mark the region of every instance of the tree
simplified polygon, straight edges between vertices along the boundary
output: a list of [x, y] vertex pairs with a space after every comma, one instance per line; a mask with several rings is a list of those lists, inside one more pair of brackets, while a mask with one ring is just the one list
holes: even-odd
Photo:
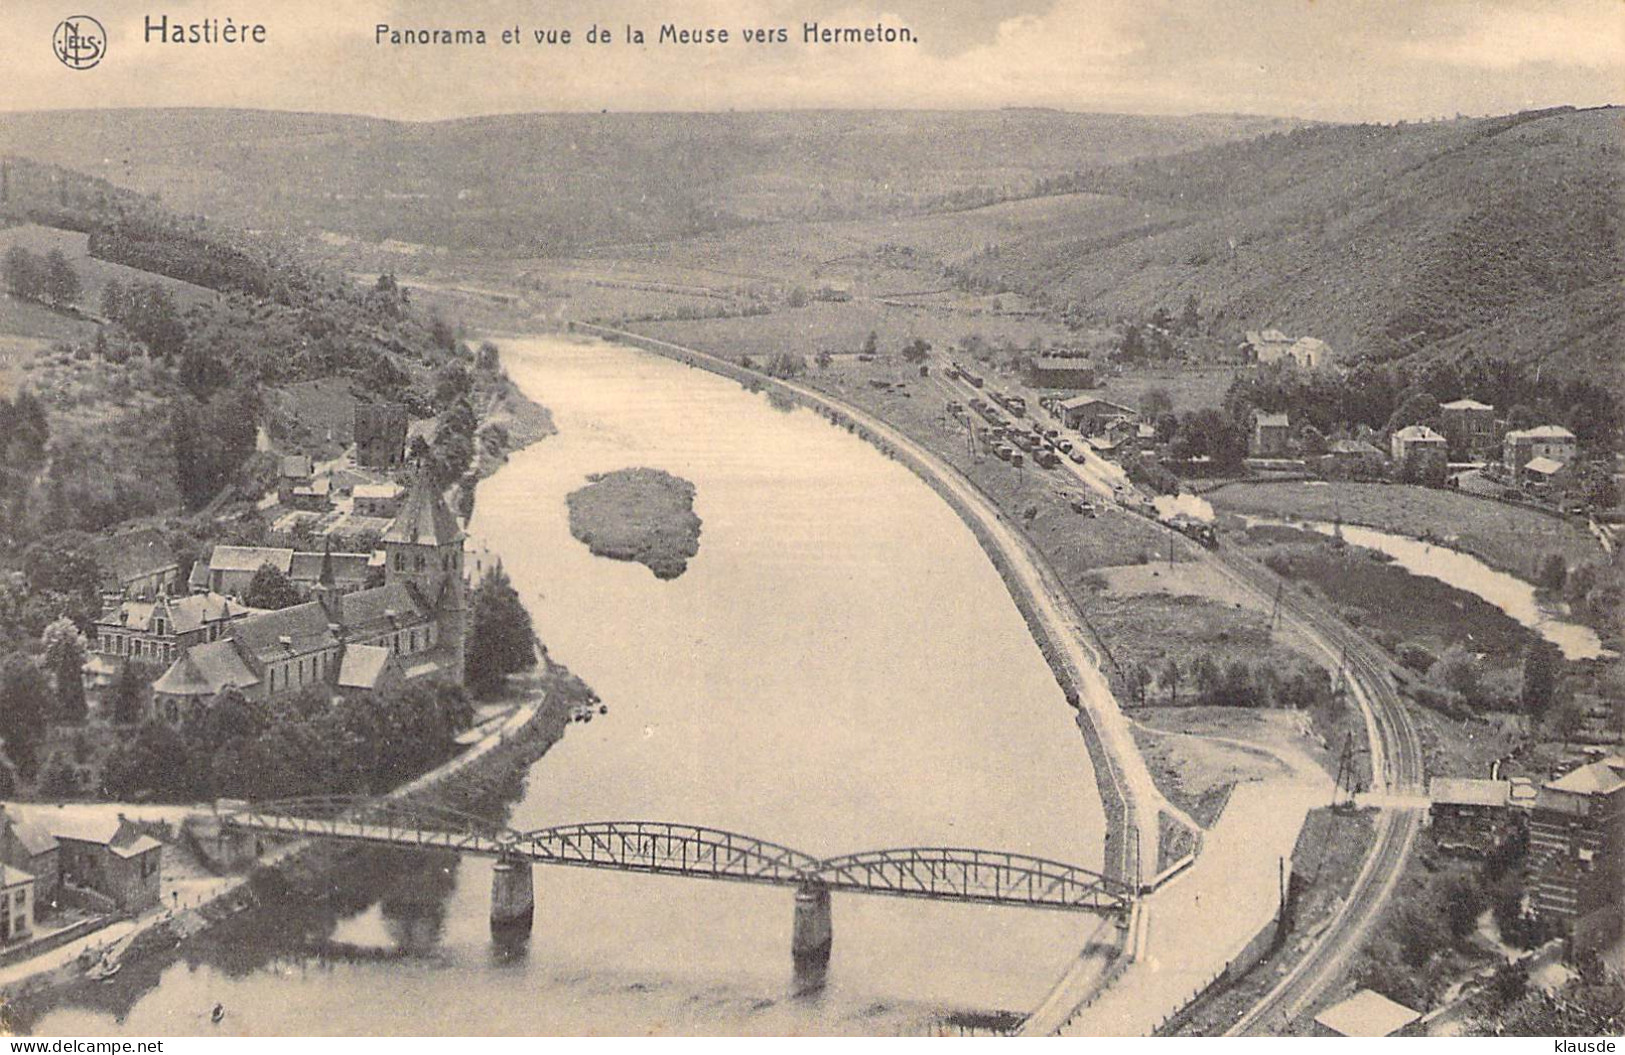
[[1146, 702], [1146, 690], [1152, 680], [1152, 673], [1144, 663], [1134, 662], [1127, 667], [1124, 674], [1125, 680], [1136, 704], [1143, 706]]
[[498, 563], [486, 575], [473, 592], [471, 629], [468, 637], [466, 659], [467, 683], [476, 696], [488, 697], [500, 691], [508, 675], [535, 668], [537, 661], [535, 637], [530, 618], [503, 567]]
[[43, 673], [27, 655], [12, 655], [0, 668], [0, 739], [4, 739], [5, 751], [24, 776], [32, 775], [37, 764], [37, 751], [46, 734], [51, 709], [51, 693]]
[[1200, 302], [1197, 294], [1190, 294], [1184, 303], [1180, 319], [1180, 328], [1185, 334], [1195, 335], [1199, 333], [1201, 325]]
[[1553, 553], [1547, 555], [1540, 564], [1537, 581], [1541, 588], [1553, 591], [1561, 591], [1565, 584], [1568, 572], [1566, 561], [1561, 553]]
[[474, 369], [493, 374], [502, 368], [502, 353], [492, 341], [481, 341], [479, 349], [474, 356]]
[[820, 349], [815, 358], [815, 364], [821, 370], [826, 370], [833, 364], [833, 358], [830, 352], [826, 349]]
[[1520, 689], [1520, 701], [1526, 713], [1538, 720], [1544, 715], [1554, 701], [1562, 655], [1555, 645], [1543, 639], [1531, 645], [1525, 654]]
[[902, 348], [902, 354], [905, 361], [916, 364], [925, 361], [931, 351], [932, 345], [923, 339], [917, 337]]
[[1450, 647], [1434, 664], [1428, 673], [1429, 680], [1459, 695], [1470, 705], [1474, 705], [1480, 696], [1481, 676], [1477, 658], [1459, 644]]
[[82, 292], [82, 284], [79, 276], [60, 249], [54, 248], [46, 256], [43, 267], [42, 292], [54, 307], [63, 308], [75, 304]]
[[303, 596], [300, 590], [284, 573], [269, 563], [264, 563], [255, 571], [243, 596], [243, 603], [253, 608], [274, 609], [287, 608], [302, 602]]
[[211, 789], [196, 782], [197, 769], [181, 735], [169, 725], [156, 721], [147, 721], [137, 732], [134, 738], [124, 742], [111, 753], [104, 768], [103, 789], [109, 797], [122, 800], [137, 800], [150, 796], [172, 801], [190, 801], [210, 797]]
[[115, 278], [109, 280], [103, 287], [100, 302], [101, 313], [106, 319], [116, 322], [122, 322], [129, 311], [129, 292], [121, 281]]
[[83, 721], [87, 713], [83, 670], [87, 650], [86, 639], [71, 619], [63, 616], [49, 624], [41, 635], [45, 667], [55, 681], [56, 715], [59, 721], [74, 723]]
[[43, 266], [37, 256], [24, 247], [13, 245], [6, 253], [0, 264], [0, 271], [9, 292], [21, 299], [34, 300], [40, 297], [44, 289], [45, 274]]
[[1138, 362], [1146, 357], [1147, 352], [1142, 332], [1140, 326], [1136, 324], [1131, 324], [1126, 327], [1118, 349], [1118, 358], [1122, 361], [1128, 363]]
[[1173, 399], [1165, 387], [1157, 386], [1146, 390], [1140, 398], [1140, 414], [1148, 420], [1153, 420], [1174, 410]]
[[1476, 930], [1478, 918], [1487, 906], [1488, 900], [1476, 881], [1469, 876], [1449, 876], [1440, 882], [1436, 897], [1451, 936], [1458, 942], [1466, 938]]
[[861, 350], [862, 354], [872, 356], [878, 353], [878, 337], [875, 331], [871, 330], [864, 340]]
[[1510, 430], [1520, 430], [1534, 427], [1538, 421], [1538, 416], [1532, 408], [1524, 404], [1514, 404], [1508, 411], [1507, 423]]
[[1396, 430], [1412, 425], [1423, 425], [1435, 428], [1438, 424], [1439, 402], [1436, 397], [1429, 392], [1417, 389], [1407, 393], [1389, 418], [1386, 428], [1390, 431]]
[[148, 689], [158, 673], [146, 665], [133, 660], [126, 660], [116, 675], [108, 697], [112, 722], [123, 725], [132, 725], [141, 721], [146, 711]]
[[1163, 665], [1160, 679], [1168, 695], [1168, 702], [1170, 706], [1177, 704], [1180, 675], [1180, 668], [1177, 661], [1170, 656]]

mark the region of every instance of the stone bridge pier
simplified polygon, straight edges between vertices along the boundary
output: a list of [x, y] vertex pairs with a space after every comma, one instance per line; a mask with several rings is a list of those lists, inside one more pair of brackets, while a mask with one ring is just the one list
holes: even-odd
[[492, 884], [490, 921], [493, 932], [528, 933], [533, 925], [534, 893], [532, 863], [522, 858], [505, 855], [497, 860], [492, 869]]
[[798, 973], [803, 971], [821, 973], [829, 961], [833, 938], [830, 890], [821, 882], [811, 881], [803, 883], [796, 889], [792, 941], [792, 953]]

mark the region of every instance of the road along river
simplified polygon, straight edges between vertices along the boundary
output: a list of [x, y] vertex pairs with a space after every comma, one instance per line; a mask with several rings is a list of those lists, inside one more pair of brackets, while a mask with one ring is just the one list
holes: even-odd
[[[511, 821], [520, 828], [593, 820], [667, 819], [731, 829], [824, 857], [864, 849], [941, 845], [1013, 850], [1099, 868], [1103, 824], [1089, 760], [1070, 708], [997, 573], [958, 516], [904, 467], [808, 411], [779, 409], [731, 381], [639, 351], [558, 336], [502, 341], [506, 367], [525, 392], [551, 409], [561, 432], [520, 454], [481, 486], [472, 530], [500, 556], [552, 653], [598, 690], [610, 712], [580, 724], [531, 769]], [[274, 955], [255, 956], [256, 931], [234, 935], [232, 947], [169, 966], [129, 1009], [60, 1008], [33, 1024], [40, 1034], [173, 1033], [198, 1025], [216, 1001], [228, 1007], [223, 1030], [242, 1033], [877, 1032], [920, 1029], [942, 1011], [1028, 1010], [1040, 1001], [1098, 921], [1083, 914], [835, 895], [833, 954], [824, 990], [797, 996], [789, 950], [793, 898], [786, 889], [538, 867], [535, 929], [522, 956], [493, 947], [488, 926], [489, 863], [448, 859], [441, 868], [409, 870], [392, 892], [354, 900], [312, 939], [341, 944], [349, 956], [290, 952], [273, 919], [259, 924]], [[569, 534], [564, 497], [594, 473], [635, 466], [661, 468], [695, 483], [701, 549], [681, 578], [660, 582], [644, 566], [594, 557]]]

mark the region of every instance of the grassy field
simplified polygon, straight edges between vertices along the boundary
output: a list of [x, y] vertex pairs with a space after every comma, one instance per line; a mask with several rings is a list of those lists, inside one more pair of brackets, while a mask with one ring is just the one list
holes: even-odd
[[1351, 547], [1338, 548], [1325, 536], [1297, 533], [1304, 541], [1270, 547], [1267, 559], [1272, 569], [1299, 583], [1310, 585], [1352, 624], [1394, 640], [1420, 642], [1436, 655], [1456, 643], [1483, 655], [1491, 666], [1515, 666], [1539, 636], [1487, 601], [1435, 579], [1414, 575], [1393, 563], [1372, 559], [1372, 551]]
[[1406, 485], [1346, 482], [1269, 484], [1240, 482], [1225, 485], [1206, 495], [1216, 508], [1238, 512], [1326, 521], [1341, 520], [1414, 537], [1430, 533], [1455, 548], [1469, 552], [1495, 568], [1526, 579], [1533, 579], [1539, 562], [1548, 554], [1559, 553], [1572, 565], [1601, 556], [1600, 546], [1581, 525], [1539, 512], [1457, 492]]
[[[136, 282], [156, 283], [167, 289], [175, 299], [177, 306], [183, 310], [191, 304], [218, 296], [214, 291], [164, 276], [91, 257], [88, 251], [88, 236], [82, 233], [33, 225], [24, 225], [0, 229], [0, 254], [16, 245], [42, 255], [59, 248], [79, 275], [83, 288], [79, 301], [79, 307], [91, 312], [99, 311], [102, 291], [108, 282], [116, 280], [127, 286]], [[82, 331], [72, 336], [85, 336], [87, 331]], [[79, 320], [67, 320], [84, 326]]]
[[[1223, 736], [1248, 740], [1248, 732], [1257, 735], [1269, 720], [1283, 715], [1237, 709], [1160, 707], [1139, 709], [1133, 731], [1136, 742], [1161, 792], [1206, 828], [1211, 828], [1220, 815], [1230, 788], [1237, 784], [1284, 774], [1285, 766], [1262, 750], [1243, 748], [1205, 738], [1214, 725], [1224, 729]], [[1215, 719], [1208, 713], [1217, 710], [1235, 710], [1238, 717]]]
[[1161, 389], [1170, 396], [1175, 411], [1182, 414], [1201, 408], [1220, 406], [1230, 385], [1241, 369], [1230, 367], [1213, 367], [1198, 369], [1142, 369], [1125, 371], [1121, 376], [1103, 378], [1104, 385], [1091, 393], [1107, 400], [1138, 408], [1142, 405], [1144, 394], [1151, 389]]

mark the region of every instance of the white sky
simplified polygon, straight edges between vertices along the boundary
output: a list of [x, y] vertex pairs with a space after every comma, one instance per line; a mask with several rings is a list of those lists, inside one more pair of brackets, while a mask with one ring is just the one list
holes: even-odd
[[[1556, 104], [1591, 105], [1625, 101], [1625, 0], [871, 0], [553, 0], [346, 0], [156, 1], [145, 10], [128, 0], [7, 0], [0, 4], [0, 110], [117, 106], [222, 106], [360, 113], [404, 119], [430, 119], [512, 111], [827, 108], [989, 108], [1012, 105], [1145, 113], [1250, 112], [1335, 120], [1377, 120], [1504, 112]], [[443, 48], [375, 46], [372, 27], [484, 27], [495, 38], [504, 26], [572, 28], [579, 36], [594, 21], [617, 28], [630, 21], [652, 31], [663, 21], [699, 27], [787, 26], [793, 43], [773, 48], [736, 41], [713, 47], [608, 46]], [[143, 16], [150, 12], [175, 22], [229, 14], [266, 23], [271, 43], [263, 46], [169, 46], [141, 41]], [[51, 30], [70, 8], [98, 17], [109, 29], [109, 53], [95, 70], [72, 72], [55, 61]], [[883, 23], [914, 29], [921, 43], [888, 47], [813, 48], [799, 43], [804, 19], [838, 26]]]

